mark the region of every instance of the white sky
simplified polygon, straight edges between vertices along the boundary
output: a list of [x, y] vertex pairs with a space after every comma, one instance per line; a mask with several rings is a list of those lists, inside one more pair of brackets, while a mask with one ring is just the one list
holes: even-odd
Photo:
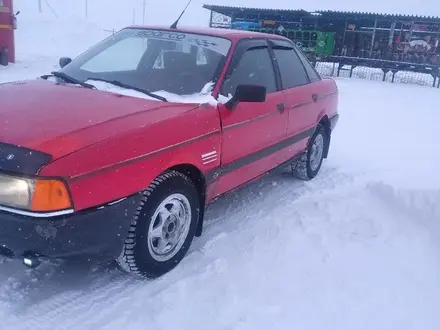
[[[395, 13], [440, 16], [440, 0], [381, 0], [359, 1], [337, 0], [330, 1], [326, 0], [311, 0], [303, 1], [281, 0], [194, 0], [181, 21], [182, 25], [208, 26], [209, 20], [209, 11], [202, 8], [202, 4], [211, 4], [250, 7], [289, 9], [324, 10], [363, 11], [383, 13]], [[143, 0], [88, 0], [88, 19], [107, 29], [118, 28], [132, 24], [134, 15], [136, 24], [143, 24], [143, 10], [142, 6]], [[188, 0], [147, 0], [145, 19], [145, 24], [156, 24], [165, 25], [172, 24], [186, 4]], [[50, 8], [46, 5], [46, 1], [54, 10], [59, 18], [75, 17], [85, 17], [85, 0], [43, 0], [44, 14], [52, 15]], [[16, 10], [21, 10], [24, 16], [28, 13], [38, 13], [38, 0], [14, 0]]]

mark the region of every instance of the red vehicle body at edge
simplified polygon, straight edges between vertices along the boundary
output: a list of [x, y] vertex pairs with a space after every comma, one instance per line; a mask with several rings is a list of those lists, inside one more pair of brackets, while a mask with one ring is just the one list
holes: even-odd
[[[271, 67], [263, 66], [256, 68], [265, 77], [274, 73], [276, 90], [264, 94], [264, 100], [256, 100], [262, 93], [253, 80], [242, 86], [242, 99], [234, 103], [197, 102], [163, 102], [158, 100], [128, 96], [71, 85], [65, 81], [54, 82], [41, 79], [0, 85], [0, 111], [2, 119], [0, 134], [0, 167], [7, 175], [34, 178], [52, 178], [64, 183], [71, 202], [68, 212], [41, 212], [37, 210], [0, 206], [1, 215], [10, 225], [0, 224], [0, 244], [4, 244], [11, 254], [35, 263], [39, 257], [61, 258], [82, 255], [98, 255], [103, 258], [118, 258], [121, 250], [121, 265], [127, 270], [143, 276], [159, 276], [173, 268], [184, 256], [193, 236], [201, 234], [204, 206], [218, 196], [249, 182], [280, 166], [291, 163], [295, 175], [303, 179], [311, 179], [318, 173], [323, 158], [327, 158], [331, 133], [337, 121], [338, 92], [334, 80], [320, 78], [310, 65], [305, 72], [319, 77], [292, 88], [284, 88], [284, 69], [280, 64], [283, 56], [302, 56], [289, 40], [279, 36], [220, 29], [166, 29], [162, 27], [137, 27], [139, 31], [157, 31], [222, 38], [230, 41], [231, 46], [226, 55], [212, 92], [212, 99], [218, 98], [225, 80], [242, 56], [253, 56], [252, 50], [268, 52], [274, 60]], [[190, 181], [188, 192], [194, 185], [198, 194], [196, 224], [188, 224], [188, 238], [170, 259], [152, 258], [144, 251], [135, 264], [130, 256], [128, 245], [141, 244], [137, 240], [141, 235], [133, 225], [142, 215], [139, 211], [151, 196], [166, 197], [154, 192], [161, 183], [173, 186], [173, 177], [181, 174]], [[34, 157], [36, 152], [47, 156], [46, 160], [36, 160], [36, 167], [22, 172], [20, 160], [16, 167], [9, 167], [6, 159], [16, 152], [15, 147], [22, 148]], [[170, 228], [182, 223], [185, 206], [183, 202], [177, 214], [166, 219], [162, 214], [161, 235], [176, 235]], [[28, 230], [35, 239], [25, 243], [14, 228], [14, 223], [31, 223]], [[313, 157], [320, 153], [319, 166], [313, 170]], [[76, 225], [76, 217], [84, 217], [81, 226]], [[104, 238], [98, 243], [94, 238], [101, 233]], [[191, 203], [191, 193], [183, 193]], [[106, 219], [94, 222], [97, 217]], [[145, 241], [149, 239], [145, 229]]]

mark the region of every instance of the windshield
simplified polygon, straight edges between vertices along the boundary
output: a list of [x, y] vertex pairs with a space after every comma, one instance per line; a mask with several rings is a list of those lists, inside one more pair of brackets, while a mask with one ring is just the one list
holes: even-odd
[[100, 89], [101, 84], [97, 84], [92, 80], [100, 81], [117, 82], [121, 84], [157, 94], [170, 94], [178, 96], [207, 93], [207, 86], [211, 88], [218, 78], [225, 63], [228, 52], [231, 46], [231, 40], [210, 36], [170, 31], [128, 28], [121, 31], [103, 41], [79, 56], [60, 71], [80, 82], [88, 82]]

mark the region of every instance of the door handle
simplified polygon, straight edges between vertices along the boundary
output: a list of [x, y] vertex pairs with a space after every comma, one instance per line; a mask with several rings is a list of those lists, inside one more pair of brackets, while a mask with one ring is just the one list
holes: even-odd
[[286, 104], [282, 103], [278, 104], [277, 105], [277, 110], [281, 112], [282, 111], [286, 108]]
[[313, 95], [312, 93], [312, 98], [315, 103], [318, 99], [318, 96], [315, 92]]

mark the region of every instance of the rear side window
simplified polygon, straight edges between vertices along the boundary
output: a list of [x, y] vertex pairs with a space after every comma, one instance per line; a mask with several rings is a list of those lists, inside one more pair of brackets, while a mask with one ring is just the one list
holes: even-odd
[[295, 52], [292, 48], [274, 48], [275, 57], [276, 57], [280, 71], [283, 89], [288, 89], [293, 88], [304, 85], [310, 83], [308, 76], [301, 61]]
[[319, 75], [314, 68], [310, 62], [306, 57], [300, 50], [296, 50], [297, 53], [311, 81], [312, 82], [316, 82], [322, 79], [320, 77]]

